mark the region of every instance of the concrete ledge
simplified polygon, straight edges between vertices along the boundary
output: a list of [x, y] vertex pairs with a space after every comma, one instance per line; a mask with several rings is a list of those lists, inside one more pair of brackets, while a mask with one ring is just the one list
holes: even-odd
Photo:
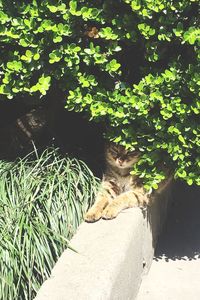
[[76, 234], [71, 241], [70, 244], [78, 253], [68, 249], [61, 256], [52, 271], [51, 277], [44, 283], [39, 291], [35, 300], [122, 300], [135, 299], [140, 285], [143, 274], [148, 271], [153, 257], [155, 244], [160, 231], [166, 216], [168, 204], [171, 198], [171, 185], [169, 182], [164, 189], [156, 194], [154, 204], [149, 208], [145, 209], [135, 208], [124, 210], [116, 219], [107, 221], [103, 220], [91, 224], [85, 223], [81, 224]]

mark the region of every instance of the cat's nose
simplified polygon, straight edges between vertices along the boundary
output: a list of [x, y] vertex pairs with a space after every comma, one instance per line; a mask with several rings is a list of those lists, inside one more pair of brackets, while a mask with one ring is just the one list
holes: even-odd
[[123, 160], [121, 158], [117, 158], [117, 163], [121, 166], [123, 164]]

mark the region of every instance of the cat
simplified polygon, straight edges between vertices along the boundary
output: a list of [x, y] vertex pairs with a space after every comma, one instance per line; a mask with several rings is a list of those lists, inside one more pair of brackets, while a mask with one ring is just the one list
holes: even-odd
[[31, 110], [31, 111], [20, 117], [10, 124], [0, 129], [0, 158], [12, 158], [19, 154], [29, 151], [32, 147], [32, 142], [35, 142], [43, 133], [47, 126], [47, 115], [45, 109], [41, 107]]
[[123, 209], [132, 207], [137, 206], [144, 206], [148, 204], [149, 200], [149, 196], [142, 186], [142, 184], [137, 176], [130, 175], [133, 165], [139, 161], [140, 157], [140, 151], [128, 151], [122, 146], [111, 142], [106, 144], [105, 149], [105, 154], [106, 168], [103, 177], [102, 183], [96, 197], [96, 201], [86, 214], [85, 217], [85, 221], [90, 222], [95, 222], [101, 218], [106, 219], [112, 219], [116, 217]]

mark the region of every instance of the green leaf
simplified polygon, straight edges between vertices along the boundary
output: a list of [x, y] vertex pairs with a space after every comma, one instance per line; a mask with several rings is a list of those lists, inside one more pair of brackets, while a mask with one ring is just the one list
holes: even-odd
[[62, 37], [60, 36], [56, 36], [53, 40], [54, 43], [58, 43], [62, 42]]
[[19, 42], [19, 43], [22, 47], [26, 47], [30, 44], [24, 39], [20, 39]]
[[30, 58], [34, 55], [33, 54], [30, 50], [26, 50], [25, 55], [29, 58]]
[[40, 55], [41, 54], [37, 53], [33, 56], [34, 61], [35, 59], [36, 61], [40, 59]]
[[47, 6], [49, 10], [53, 13], [56, 13], [58, 11], [58, 7], [56, 6], [49, 5]]
[[194, 184], [193, 183], [193, 178], [192, 180], [191, 178], [187, 180], [187, 184], [190, 185]]
[[133, 0], [135, 1], [131, 1], [131, 7], [133, 11], [137, 11], [141, 8], [140, 1], [138, 0]]
[[178, 138], [181, 143], [185, 144], [185, 140], [183, 136], [181, 135], [179, 135]]

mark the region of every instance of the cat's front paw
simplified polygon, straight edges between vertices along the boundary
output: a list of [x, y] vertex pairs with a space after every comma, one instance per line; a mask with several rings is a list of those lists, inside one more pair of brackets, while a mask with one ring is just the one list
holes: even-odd
[[112, 219], [116, 217], [119, 213], [120, 211], [118, 207], [112, 205], [108, 205], [110, 206], [106, 206], [108, 207], [103, 211], [102, 216], [103, 219]]
[[86, 214], [84, 218], [85, 221], [88, 222], [93, 222], [97, 221], [101, 218], [102, 212], [95, 209], [91, 208]]

